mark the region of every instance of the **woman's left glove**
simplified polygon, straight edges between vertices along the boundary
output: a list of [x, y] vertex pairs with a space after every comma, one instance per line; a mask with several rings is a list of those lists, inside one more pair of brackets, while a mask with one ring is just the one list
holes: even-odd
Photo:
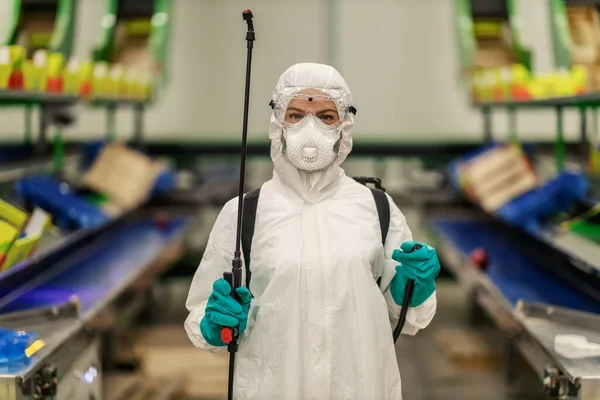
[[246, 329], [248, 314], [252, 296], [246, 287], [240, 287], [235, 290], [240, 299], [240, 303], [231, 296], [231, 286], [225, 279], [221, 278], [214, 282], [213, 287], [213, 291], [208, 300], [204, 316], [200, 323], [200, 330], [205, 340], [212, 346], [223, 346], [227, 345], [221, 340], [221, 332], [224, 327], [232, 328], [239, 325], [239, 332], [241, 334]]
[[409, 307], [416, 307], [424, 303], [436, 290], [435, 279], [439, 273], [440, 269], [440, 264], [435, 249], [431, 246], [424, 243], [413, 241], [403, 242], [400, 249], [393, 250], [392, 258], [402, 264], [396, 267], [396, 274], [391, 283], [390, 288], [391, 293], [394, 300], [398, 305], [402, 305], [406, 283], [410, 279], [415, 281], [415, 286]]

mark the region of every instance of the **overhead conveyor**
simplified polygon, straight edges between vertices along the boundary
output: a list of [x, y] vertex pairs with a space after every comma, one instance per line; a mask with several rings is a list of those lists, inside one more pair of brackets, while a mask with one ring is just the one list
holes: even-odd
[[[170, 0], [108, 0], [106, 11], [101, 21], [101, 29], [97, 46], [93, 49], [92, 56], [97, 66], [102, 64], [109, 65], [120, 74], [130, 75], [134, 74], [142, 78], [145, 83], [141, 88], [139, 96], [146, 101], [135, 101], [108, 99], [100, 99], [94, 102], [95, 105], [105, 107], [107, 112], [107, 140], [113, 140], [116, 134], [115, 117], [118, 106], [133, 106], [134, 114], [134, 135], [133, 142], [140, 147], [143, 137], [143, 114], [149, 101], [157, 100], [166, 87], [168, 79], [168, 58], [169, 36], [171, 21], [171, 7]], [[118, 93], [121, 89], [117, 88], [111, 90]]]
[[66, 113], [57, 111], [58, 108], [75, 104], [78, 100], [77, 96], [61, 94], [63, 83], [61, 76], [63, 65], [71, 58], [74, 46], [78, 0], [8, 0], [8, 13], [5, 22], [6, 26], [0, 39], [0, 107], [25, 106], [26, 115], [25, 144], [32, 145], [32, 107], [40, 108], [39, 129], [40, 140], [37, 147], [38, 155], [45, 152], [46, 131], [49, 123], [58, 121], [55, 117], [65, 117]]
[[58, 128], [54, 140], [55, 149], [62, 147], [62, 130], [73, 122], [76, 116], [71, 106], [80, 102], [107, 109], [107, 140], [112, 142], [116, 138], [115, 119], [116, 109], [131, 106], [134, 110], [134, 142], [140, 147], [143, 137], [143, 115], [148, 104], [157, 99], [166, 82], [168, 37], [170, 21], [170, 4], [169, 0], [144, 1], [108, 0], [107, 13], [99, 24], [102, 28], [98, 46], [91, 55], [94, 62], [73, 56], [78, 0], [9, 0], [10, 12], [4, 36], [0, 37], [0, 107], [25, 106], [26, 116], [25, 143], [29, 145], [33, 143], [32, 133], [31, 110], [36, 107], [40, 108], [39, 139], [36, 148], [38, 154], [47, 153], [47, 129], [49, 124], [54, 124]]
[[[594, 69], [592, 60], [599, 48], [583, 47], [574, 44], [574, 39], [579, 40], [580, 35], [585, 42], [597, 42], [597, 14], [594, 7], [573, 6], [565, 8], [564, 0], [549, 0], [551, 11], [549, 21], [552, 31], [556, 64], [553, 71], [536, 71], [532, 62], [532, 52], [527, 44], [522, 27], [525, 23], [519, 14], [519, 7], [522, 3], [515, 0], [457, 0], [455, 4], [455, 22], [460, 65], [464, 81], [468, 86], [471, 101], [477, 106], [488, 106], [494, 104], [501, 104], [510, 108], [525, 103], [532, 103], [539, 105], [551, 100], [563, 101], [569, 98], [581, 96], [595, 89], [593, 79]], [[577, 22], [577, 29], [572, 30], [574, 20], [586, 22], [584, 24]], [[584, 62], [578, 58], [583, 54], [591, 60]], [[580, 17], [572, 19], [571, 15]], [[587, 26], [582, 31], [581, 26]]]
[[114, 65], [121, 65], [126, 68], [136, 68], [152, 73], [153, 81], [154, 96], [158, 95], [167, 83], [169, 34], [171, 21], [171, 7], [170, 0], [109, 0], [107, 9], [102, 21], [101, 33], [98, 44], [93, 52], [93, 58], [95, 62], [105, 62]]

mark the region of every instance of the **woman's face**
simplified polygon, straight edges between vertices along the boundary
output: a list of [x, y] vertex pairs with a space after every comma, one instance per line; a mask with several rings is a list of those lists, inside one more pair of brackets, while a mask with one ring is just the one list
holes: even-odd
[[299, 96], [293, 98], [290, 102], [286, 111], [285, 118], [285, 122], [292, 124], [298, 123], [308, 114], [312, 114], [327, 125], [336, 125], [339, 121], [339, 117], [337, 108], [334, 102], [330, 100], [326, 94], [316, 89], [306, 89], [298, 93]]

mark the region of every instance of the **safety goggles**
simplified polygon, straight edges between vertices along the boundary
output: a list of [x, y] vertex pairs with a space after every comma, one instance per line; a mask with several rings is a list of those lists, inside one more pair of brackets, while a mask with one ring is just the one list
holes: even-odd
[[343, 98], [330, 96], [323, 94], [295, 94], [279, 96], [276, 100], [272, 100], [269, 104], [273, 110], [275, 118], [285, 127], [291, 127], [296, 126], [302, 122], [308, 115], [312, 115], [324, 128], [331, 129], [339, 127], [346, 117], [348, 113], [356, 114], [356, 109], [352, 106], [347, 106]]

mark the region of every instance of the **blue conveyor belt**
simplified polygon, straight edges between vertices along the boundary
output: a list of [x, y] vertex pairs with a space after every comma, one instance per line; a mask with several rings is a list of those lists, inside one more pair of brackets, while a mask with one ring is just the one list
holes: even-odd
[[514, 305], [520, 300], [532, 302], [541, 302], [554, 305], [589, 312], [600, 313], [600, 304], [575, 288], [568, 283], [561, 280], [535, 261], [513, 249], [510, 243], [510, 238], [496, 234], [489, 223], [461, 218], [441, 217], [434, 219], [433, 223], [435, 228], [450, 241], [458, 250], [467, 255], [477, 248], [482, 248], [486, 251], [488, 258], [488, 267], [486, 272], [490, 280], [500, 291], [506, 299]]
[[[63, 304], [75, 295], [79, 298], [81, 315], [85, 316], [95, 305], [113, 294], [125, 285], [135, 280], [139, 273], [158, 257], [165, 247], [186, 226], [184, 218], [171, 220], [165, 227], [159, 229], [153, 220], [138, 220], [128, 222], [86, 244], [47, 271], [39, 275], [40, 284], [32, 283], [33, 288], [29, 288], [6, 304], [0, 297], [0, 313], [21, 311], [34, 308]], [[25, 283], [25, 289], [30, 284]]]

